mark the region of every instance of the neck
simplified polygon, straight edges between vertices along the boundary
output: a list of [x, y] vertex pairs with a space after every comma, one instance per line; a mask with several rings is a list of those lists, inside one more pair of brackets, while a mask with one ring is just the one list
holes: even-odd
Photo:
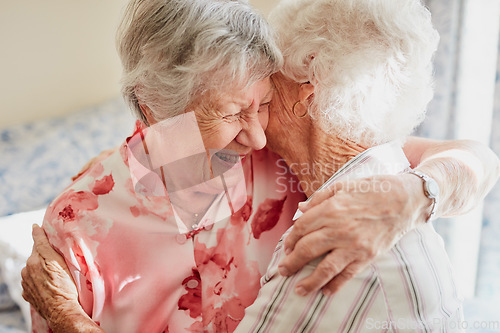
[[268, 147], [281, 156], [301, 181], [302, 188], [308, 197], [315, 191], [343, 165], [366, 148], [353, 142], [340, 139], [334, 134], [324, 132], [310, 116], [299, 118], [293, 114], [292, 109], [299, 96], [300, 85], [278, 73], [273, 76], [273, 81], [279, 94], [277, 103], [281, 106], [270, 114], [270, 125], [268, 129]]
[[200, 221], [210, 207], [217, 195], [215, 194], [210, 194], [199, 192], [194, 192], [181, 191], [169, 194], [170, 201], [182, 221], [189, 227], [200, 222]]
[[288, 149], [279, 153], [297, 176], [307, 197], [311, 195], [341, 167], [355, 156], [366, 149], [352, 142], [342, 140], [334, 135], [330, 135], [318, 128], [310, 125], [309, 135], [302, 138], [296, 138], [295, 144], [293, 149]]

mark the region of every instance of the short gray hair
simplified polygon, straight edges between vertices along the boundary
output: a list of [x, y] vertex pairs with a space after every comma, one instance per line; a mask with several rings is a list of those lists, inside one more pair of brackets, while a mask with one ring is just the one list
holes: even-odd
[[283, 74], [297, 82], [311, 81], [315, 86], [314, 100], [310, 108], [310, 115], [319, 121], [324, 129], [346, 139], [368, 145], [378, 144], [407, 136], [424, 118], [427, 105], [433, 96], [432, 73], [432, 58], [438, 43], [439, 35], [432, 25], [430, 13], [419, 0], [283, 0], [271, 13], [270, 22], [277, 34], [284, 59]]
[[117, 34], [117, 48], [123, 65], [122, 94], [140, 120], [148, 124], [139, 106], [139, 101], [146, 103], [152, 110], [159, 113], [152, 115], [158, 121], [180, 114], [201, 94], [207, 91], [226, 90], [239, 86], [244, 87], [267, 77], [281, 68], [282, 56], [266, 21], [244, 1], [218, 0], [132, 0], [126, 9], [124, 17]]

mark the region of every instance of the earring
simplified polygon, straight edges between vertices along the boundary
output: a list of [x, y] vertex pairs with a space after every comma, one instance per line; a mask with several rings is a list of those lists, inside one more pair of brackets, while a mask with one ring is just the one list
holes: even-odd
[[305, 113], [301, 115], [297, 115], [296, 110], [295, 110], [297, 105], [302, 103], [300, 101], [296, 101], [298, 102], [295, 102], [292, 108], [292, 112], [296, 117], [300, 118], [304, 118], [308, 113], [307, 108], [305, 112]]

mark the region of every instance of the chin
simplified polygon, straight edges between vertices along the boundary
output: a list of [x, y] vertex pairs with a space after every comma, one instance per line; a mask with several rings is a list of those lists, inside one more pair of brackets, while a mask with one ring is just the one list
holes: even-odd
[[194, 192], [206, 194], [217, 195], [224, 193], [226, 190], [231, 191], [232, 189], [245, 183], [245, 180], [243, 170], [241, 167], [236, 167], [226, 172], [222, 176], [217, 176], [214, 178], [205, 181], [189, 189]]

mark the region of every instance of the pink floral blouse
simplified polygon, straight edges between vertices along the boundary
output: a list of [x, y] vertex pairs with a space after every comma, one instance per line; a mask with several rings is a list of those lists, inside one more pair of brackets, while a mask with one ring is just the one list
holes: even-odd
[[[47, 210], [43, 225], [51, 243], [65, 258], [78, 288], [80, 302], [85, 311], [108, 333], [117, 332], [232, 332], [243, 318], [245, 310], [256, 299], [260, 286], [260, 279], [264, 274], [280, 237], [289, 227], [298, 202], [304, 200], [304, 195], [297, 190], [297, 181], [288, 171], [278, 156], [266, 149], [255, 151], [243, 161], [247, 198], [243, 207], [229, 217], [183, 234], [176, 225], [174, 213], [167, 196], [151, 196], [140, 194], [135, 190], [125, 142], [115, 153], [96, 164], [78, 179], [51, 203]], [[39, 315], [33, 311], [33, 332], [50, 332]]]

